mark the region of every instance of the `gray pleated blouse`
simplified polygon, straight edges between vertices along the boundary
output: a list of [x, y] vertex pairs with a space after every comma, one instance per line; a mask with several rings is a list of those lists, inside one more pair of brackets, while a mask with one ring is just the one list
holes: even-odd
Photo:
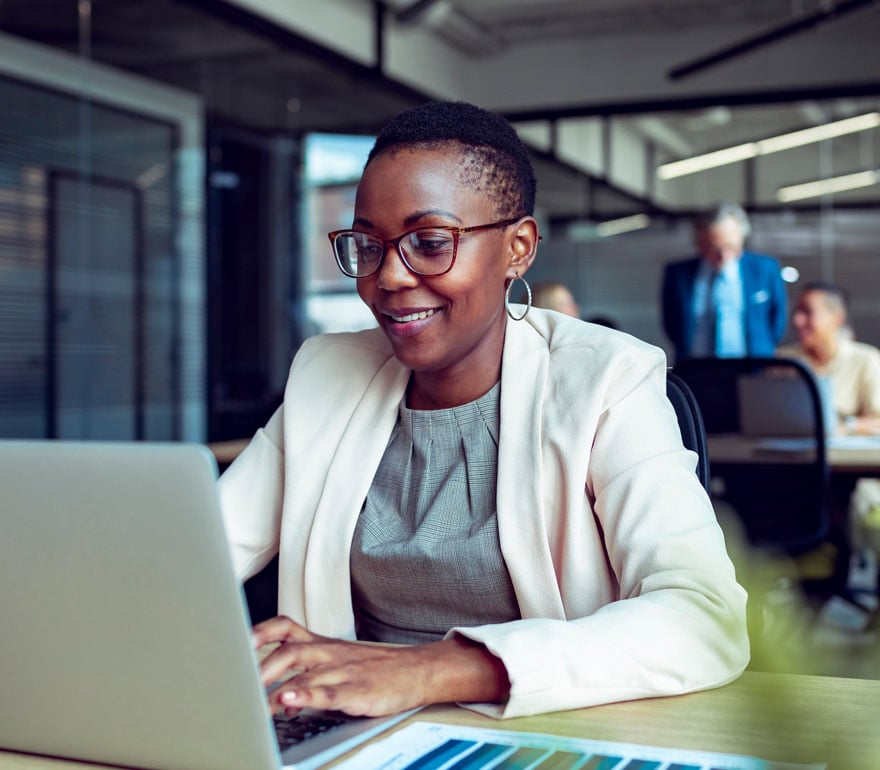
[[416, 643], [441, 639], [449, 628], [510, 621], [520, 616], [512, 584], [500, 551], [496, 512], [496, 485], [500, 383], [478, 400], [446, 410], [412, 410], [401, 403], [398, 419], [358, 521], [350, 553], [353, 598], [359, 639], [398, 643]]

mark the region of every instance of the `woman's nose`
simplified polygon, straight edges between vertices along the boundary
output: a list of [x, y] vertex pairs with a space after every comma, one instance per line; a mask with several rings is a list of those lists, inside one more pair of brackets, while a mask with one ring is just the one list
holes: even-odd
[[390, 244], [386, 247], [386, 251], [377, 275], [377, 284], [379, 288], [386, 290], [394, 290], [404, 287], [410, 287], [416, 284], [418, 280], [416, 275], [409, 270], [404, 262], [397, 246]]

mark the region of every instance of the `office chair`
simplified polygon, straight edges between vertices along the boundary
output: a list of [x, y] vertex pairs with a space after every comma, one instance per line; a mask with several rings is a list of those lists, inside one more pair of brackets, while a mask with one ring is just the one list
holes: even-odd
[[706, 435], [700, 408], [691, 390], [683, 379], [670, 370], [667, 374], [667, 394], [676, 414], [684, 446], [698, 454], [698, 462], [696, 472], [701, 483], [708, 492], [710, 491], [710, 479], [709, 460]]
[[278, 615], [278, 582], [279, 558], [277, 553], [262, 570], [247, 580], [243, 586], [243, 590], [250, 618], [251, 623], [255, 624]]
[[827, 460], [823, 405], [817, 380], [809, 368], [798, 360], [772, 357], [749, 357], [740, 359], [714, 358], [682, 360], [673, 369], [689, 386], [700, 408], [707, 435], [732, 434], [748, 440], [742, 433], [743, 416], [739, 396], [742, 378], [749, 378], [751, 390], [765, 383], [769, 389], [780, 376], [801, 384], [803, 398], [796, 399], [806, 412], [802, 416], [810, 430], [809, 436], [800, 437], [805, 451], [786, 453], [759, 450], [746, 460], [738, 461], [717, 456], [712, 458], [712, 487], [715, 499], [724, 499], [738, 514], [750, 544], [762, 548], [780, 550], [793, 555], [806, 551], [822, 543], [829, 531], [830, 513], [830, 480]]

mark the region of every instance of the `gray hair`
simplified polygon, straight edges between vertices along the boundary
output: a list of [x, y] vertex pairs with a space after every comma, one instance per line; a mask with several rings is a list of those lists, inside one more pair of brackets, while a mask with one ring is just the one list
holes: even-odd
[[730, 201], [723, 201], [707, 211], [697, 216], [694, 221], [694, 230], [698, 233], [728, 218], [733, 218], [739, 225], [744, 239], [751, 233], [751, 225], [745, 210], [737, 203]]

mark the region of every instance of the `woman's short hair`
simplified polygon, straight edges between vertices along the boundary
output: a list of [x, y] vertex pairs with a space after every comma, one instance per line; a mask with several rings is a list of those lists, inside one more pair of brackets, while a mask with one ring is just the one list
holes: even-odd
[[510, 123], [502, 116], [465, 102], [430, 102], [403, 111], [391, 119], [380, 132], [366, 162], [367, 167], [376, 157], [399, 149], [417, 147], [435, 149], [451, 143], [461, 145], [464, 159], [462, 170], [464, 180], [476, 190], [483, 191], [495, 202], [499, 217], [511, 217], [534, 214], [536, 179], [527, 149]]

